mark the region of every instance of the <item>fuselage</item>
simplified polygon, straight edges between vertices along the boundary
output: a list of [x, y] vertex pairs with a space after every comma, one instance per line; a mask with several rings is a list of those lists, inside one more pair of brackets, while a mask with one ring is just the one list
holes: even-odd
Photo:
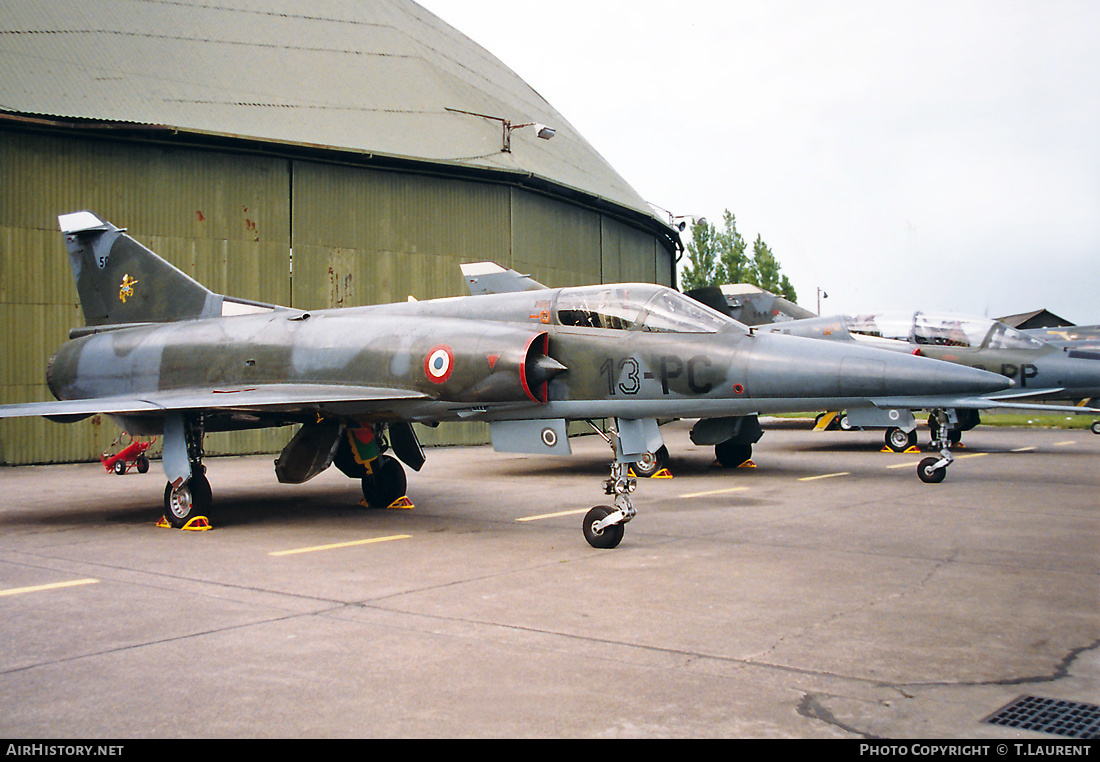
[[699, 417], [816, 409], [824, 405], [867, 406], [877, 399], [990, 393], [1010, 385], [994, 374], [871, 348], [786, 336], [751, 333], [746, 327], [667, 288], [647, 283], [474, 296], [309, 312], [287, 309], [266, 313], [119, 328], [70, 341], [59, 350], [49, 369], [50, 388], [59, 399], [84, 399], [201, 388], [229, 393], [257, 385], [284, 384], [355, 385], [417, 391], [426, 401], [409, 406], [407, 417], [423, 419], [537, 417]]
[[1100, 395], [1100, 351], [1071, 345], [1057, 346], [993, 320], [966, 316], [918, 313], [905, 315], [873, 315], [821, 317], [775, 324], [766, 329], [778, 333], [858, 343], [904, 353], [911, 353], [1000, 374], [1012, 380], [1016, 386], [1008, 394], [1015, 396], [1028, 392], [1052, 400], [1079, 400]]

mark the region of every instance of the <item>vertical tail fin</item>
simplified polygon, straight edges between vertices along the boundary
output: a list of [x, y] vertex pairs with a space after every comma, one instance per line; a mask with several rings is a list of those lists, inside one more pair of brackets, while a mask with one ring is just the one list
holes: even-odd
[[87, 326], [96, 326], [151, 322], [164, 322], [221, 315], [221, 298], [140, 244], [120, 229], [87, 211], [59, 215], [59, 225], [63, 233]]

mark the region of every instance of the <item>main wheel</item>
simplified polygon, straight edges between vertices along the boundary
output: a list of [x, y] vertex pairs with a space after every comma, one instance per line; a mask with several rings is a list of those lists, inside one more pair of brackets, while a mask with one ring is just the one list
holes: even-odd
[[747, 444], [739, 443], [733, 440], [728, 440], [715, 445], [715, 454], [717, 459], [722, 466], [728, 468], [735, 468], [745, 463], [751, 458], [752, 452], [752, 444]]
[[892, 427], [887, 430], [885, 437], [886, 446], [894, 452], [904, 452], [911, 447], [916, 445], [917, 439], [916, 430], [908, 432], [896, 427]]
[[598, 531], [594, 529], [595, 525], [614, 512], [614, 507], [603, 505], [590, 509], [585, 515], [582, 527], [586, 541], [594, 548], [605, 549], [611, 549], [617, 547], [623, 538], [625, 531], [624, 524], [615, 524]]
[[204, 474], [194, 474], [177, 489], [173, 489], [171, 483], [167, 484], [164, 492], [165, 516], [169, 524], [175, 528], [182, 528], [187, 522], [196, 517], [206, 515], [209, 511], [212, 501], [212, 495], [210, 485]]
[[662, 469], [667, 467], [669, 457], [667, 448], [663, 445], [654, 453], [647, 453], [640, 459], [632, 464], [632, 468], [636, 476], [643, 478], [649, 478], [653, 476]]
[[1100, 421], [1092, 423], [1091, 428], [1092, 433], [1100, 435]]
[[397, 459], [388, 455], [382, 455], [372, 463], [372, 473], [363, 477], [361, 481], [364, 498], [369, 505], [374, 508], [386, 508], [398, 499], [406, 495], [407, 485], [407, 479], [403, 468]]
[[[940, 424], [931, 416], [928, 421], [931, 444], [935, 445], [939, 438], [940, 434]], [[948, 442], [950, 446], [958, 445], [961, 440], [962, 433], [962, 429], [950, 429], [948, 432]]]
[[920, 479], [926, 483], [939, 483], [943, 481], [946, 475], [946, 467], [942, 467], [936, 468], [935, 465], [939, 459], [934, 457], [929, 457], [921, 460], [917, 468], [917, 472]]

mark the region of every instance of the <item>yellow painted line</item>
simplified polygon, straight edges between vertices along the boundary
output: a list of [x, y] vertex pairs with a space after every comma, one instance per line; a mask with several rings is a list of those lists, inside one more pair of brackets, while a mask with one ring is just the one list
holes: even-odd
[[1054, 444], [1054, 446], [1064, 446], [1071, 445], [1075, 444], [1075, 440], [1069, 440], [1060, 442]]
[[65, 588], [78, 586], [98, 583], [98, 579], [84, 579], [71, 581], [19, 588], [15, 588], [4, 590], [0, 590], [0, 596], [6, 596]]
[[850, 472], [837, 472], [839, 473], [834, 473], [815, 476], [809, 477], [803, 477], [798, 480], [800, 481], [809, 481], [825, 479], [844, 476], [849, 475]]
[[580, 509], [544, 514], [519, 518], [515, 520], [519, 522], [533, 521], [563, 516], [577, 515], [578, 514], [586, 513], [590, 509], [584, 508], [586, 509]]
[[967, 458], [984, 457], [990, 453], [969, 453], [967, 454], [963, 454], [956, 457], [957, 460]]
[[886, 467], [890, 469], [909, 468], [914, 467], [917, 465], [919, 461], [910, 461], [912, 462], [898, 463], [894, 464]]
[[746, 490], [749, 488], [742, 486], [739, 487], [701, 492], [684, 494], [680, 495], [680, 498], [685, 499], [708, 496], [727, 494]]
[[1029, 446], [1013, 449], [1012, 452], [1024, 452], [1033, 451], [1037, 448], [1034, 446]]
[[283, 556], [351, 547], [404, 539], [409, 539], [411, 535], [396, 535], [384, 537], [316, 546], [268, 553], [272, 556]]

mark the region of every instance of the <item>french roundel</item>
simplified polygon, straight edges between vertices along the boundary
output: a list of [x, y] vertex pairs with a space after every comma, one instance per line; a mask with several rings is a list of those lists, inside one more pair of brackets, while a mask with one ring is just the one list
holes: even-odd
[[431, 350], [425, 360], [424, 368], [428, 379], [434, 383], [443, 384], [450, 376], [454, 366], [454, 357], [452, 349], [446, 345], [438, 345]]

